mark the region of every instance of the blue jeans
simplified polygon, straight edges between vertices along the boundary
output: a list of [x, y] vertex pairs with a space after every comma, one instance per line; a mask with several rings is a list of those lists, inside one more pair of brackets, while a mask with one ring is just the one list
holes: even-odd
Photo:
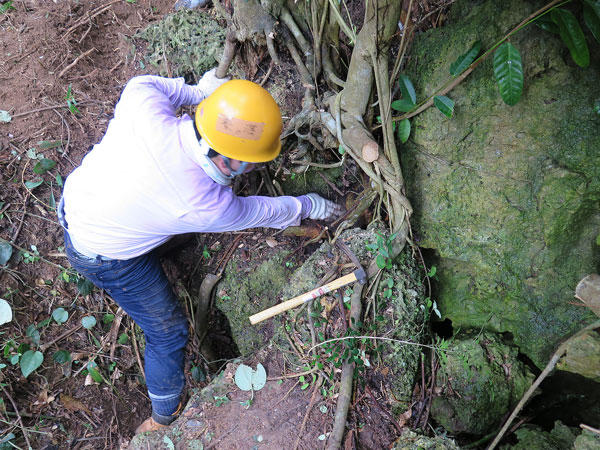
[[155, 251], [127, 260], [118, 260], [101, 257], [91, 258], [80, 253], [73, 247], [68, 233], [65, 229], [65, 250], [72, 267], [98, 287], [105, 290], [137, 324], [143, 331], [146, 339], [145, 358], [145, 373], [149, 395], [152, 401], [153, 417], [158, 421], [172, 415], [176, 411], [185, 384], [184, 369], [184, 358], [188, 335], [188, 325], [185, 314], [174, 293], [163, 271]]

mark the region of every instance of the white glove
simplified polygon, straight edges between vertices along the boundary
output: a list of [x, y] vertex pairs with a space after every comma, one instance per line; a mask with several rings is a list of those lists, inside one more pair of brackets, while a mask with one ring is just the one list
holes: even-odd
[[217, 68], [213, 68], [204, 74], [197, 84], [197, 86], [204, 94], [206, 98], [211, 94], [220, 86], [231, 79], [229, 77], [221, 78], [216, 78], [216, 72]]
[[319, 220], [326, 220], [336, 218], [340, 216], [343, 212], [343, 208], [337, 204], [333, 202], [326, 199], [315, 193], [310, 193], [305, 195], [310, 199], [312, 206], [309, 216], [310, 219]]

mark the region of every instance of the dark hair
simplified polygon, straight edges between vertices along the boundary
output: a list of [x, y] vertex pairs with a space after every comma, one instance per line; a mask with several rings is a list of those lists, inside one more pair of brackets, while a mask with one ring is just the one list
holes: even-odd
[[212, 158], [219, 155], [219, 153], [214, 150], [211, 147], [206, 155], [210, 158]]

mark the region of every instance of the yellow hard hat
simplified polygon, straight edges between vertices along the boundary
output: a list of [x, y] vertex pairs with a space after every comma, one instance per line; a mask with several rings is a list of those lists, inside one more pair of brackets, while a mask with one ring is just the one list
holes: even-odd
[[280, 136], [282, 129], [282, 121], [279, 107], [269, 92], [254, 82], [243, 80], [230, 80], [219, 87], [198, 105], [195, 115], [195, 123], [200, 134], [215, 151], [229, 158], [250, 162], [264, 162], [271, 161], [279, 155], [281, 148]]

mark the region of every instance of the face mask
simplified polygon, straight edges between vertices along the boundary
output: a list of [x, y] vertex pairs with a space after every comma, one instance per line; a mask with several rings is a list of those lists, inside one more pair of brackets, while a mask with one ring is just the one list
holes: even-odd
[[[204, 139], [200, 139], [199, 142], [201, 151], [201, 155], [200, 162], [202, 167], [207, 175], [217, 183], [225, 186], [229, 186], [234, 176], [238, 175], [237, 171], [232, 171], [229, 167], [229, 162], [225, 161], [231, 173], [229, 176], [225, 175], [207, 155], [210, 147]], [[245, 169], [245, 167], [240, 166], [240, 169]]]
[[230, 162], [231, 160], [227, 157], [221, 155], [227, 168], [228, 168], [232, 177], [237, 176], [243, 174], [247, 167], [249, 163], [245, 161], [241, 161], [240, 164], [239, 168], [236, 170], [232, 169]]

